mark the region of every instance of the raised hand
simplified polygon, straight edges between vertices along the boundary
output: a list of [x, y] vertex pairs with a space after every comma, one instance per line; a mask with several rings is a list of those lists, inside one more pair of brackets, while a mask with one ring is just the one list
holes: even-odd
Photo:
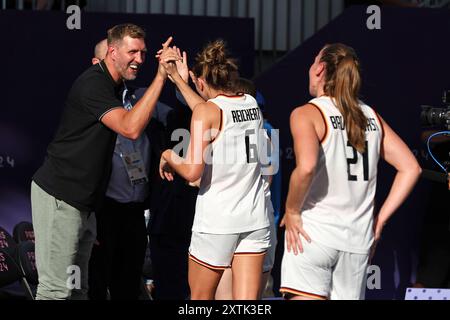
[[[171, 35], [166, 41], [166, 42], [162, 44], [162, 49], [158, 51], [158, 52], [156, 56], [161, 62], [161, 56], [169, 50], [170, 50], [170, 45], [173, 40], [173, 38]], [[158, 68], [158, 74], [163, 77], [166, 78], [167, 78], [167, 74], [165, 68], [160, 64]]]
[[168, 48], [169, 48], [170, 45], [173, 40], [173, 38], [171, 35], [166, 41], [166, 42], [162, 44], [163, 50], [164, 50]]
[[[189, 77], [189, 71], [187, 63], [187, 55], [184, 51], [182, 57], [180, 49], [175, 46], [171, 48], [164, 48], [158, 51], [155, 57], [159, 60], [160, 64], [165, 68], [165, 71], [171, 81], [174, 82], [173, 76], [175, 76], [177, 72], [184, 82], [188, 83]], [[176, 65], [176, 68], [172, 67]]]
[[176, 63], [179, 63], [181, 65], [184, 63], [180, 62], [182, 58], [179, 54], [179, 49], [178, 49], [174, 46], [174, 47], [165, 49], [160, 53], [159, 51], [157, 55], [160, 62], [160, 67], [161, 65], [164, 69], [169, 78], [172, 82], [176, 83], [177, 78], [181, 79], [179, 73], [177, 69]]
[[198, 79], [192, 71], [189, 71], [189, 73], [190, 77], [197, 89], [198, 89], [198, 84], [199, 86]]
[[179, 56], [182, 57], [182, 60], [179, 60], [175, 62], [178, 72], [183, 80], [184, 82], [188, 83], [189, 79], [189, 69], [187, 61], [187, 54], [184, 50], [182, 54], [181, 53], [180, 49], [176, 47], [174, 47], [174, 48]]

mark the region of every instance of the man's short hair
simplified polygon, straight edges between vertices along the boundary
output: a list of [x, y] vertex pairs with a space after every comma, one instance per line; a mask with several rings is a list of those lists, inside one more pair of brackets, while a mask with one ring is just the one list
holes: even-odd
[[104, 39], [97, 43], [96, 47], [95, 45], [94, 54], [94, 58], [96, 58], [99, 60], [103, 60], [105, 57], [107, 53], [108, 47], [107, 43], [107, 39]]
[[108, 45], [110, 45], [114, 43], [122, 40], [127, 36], [128, 36], [135, 39], [145, 39], [146, 35], [145, 31], [140, 27], [136, 25], [128, 23], [124, 24], [117, 25], [108, 30]]

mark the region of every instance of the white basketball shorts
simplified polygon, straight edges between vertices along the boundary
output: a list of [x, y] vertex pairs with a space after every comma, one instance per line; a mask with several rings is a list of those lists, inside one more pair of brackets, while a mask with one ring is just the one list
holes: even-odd
[[281, 274], [281, 286], [280, 291], [286, 295], [302, 296], [317, 299], [346, 300], [361, 300], [365, 298], [366, 278], [366, 273], [368, 262], [368, 255], [339, 251], [325, 246], [316, 242], [309, 243], [302, 238], [304, 252], [294, 256], [293, 250], [289, 253], [285, 242], [285, 251], [283, 256]]
[[275, 255], [277, 243], [277, 239], [276, 228], [274, 220], [274, 216], [273, 213], [269, 213], [270, 227], [270, 245], [269, 249], [268, 249], [264, 259], [263, 269], [263, 273], [266, 273], [271, 271], [273, 267], [275, 260]]
[[191, 242], [189, 250], [189, 255], [190, 259], [208, 268], [215, 270], [230, 269], [234, 255], [264, 255], [270, 246], [270, 227], [265, 228], [250, 232], [233, 234], [213, 234], [194, 232], [192, 234]]

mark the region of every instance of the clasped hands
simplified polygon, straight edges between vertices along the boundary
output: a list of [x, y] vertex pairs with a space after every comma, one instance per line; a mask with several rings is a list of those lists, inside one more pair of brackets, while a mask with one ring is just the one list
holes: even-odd
[[172, 82], [176, 84], [176, 81], [181, 79], [186, 83], [188, 83], [190, 77], [197, 88], [198, 80], [196, 76], [195, 76], [193, 72], [189, 70], [187, 53], [184, 50], [182, 53], [179, 47], [175, 46], [170, 47], [170, 43], [174, 40], [170, 36], [167, 41], [162, 45], [162, 49], [158, 51], [155, 57], [159, 60], [159, 67], [158, 71], [164, 78], [168, 77]]
[[155, 57], [159, 60], [159, 66], [158, 71], [164, 78], [168, 77], [172, 82], [176, 83], [177, 80], [181, 79], [185, 82], [188, 83], [190, 73], [187, 62], [187, 54], [184, 50], [182, 54], [181, 51], [177, 46], [170, 47], [171, 42], [173, 41], [173, 37], [169, 37], [167, 41], [162, 45], [162, 49], [158, 51]]

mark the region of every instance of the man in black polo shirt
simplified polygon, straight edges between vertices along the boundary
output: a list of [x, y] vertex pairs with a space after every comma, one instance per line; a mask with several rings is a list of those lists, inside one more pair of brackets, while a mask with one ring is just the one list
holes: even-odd
[[[127, 111], [122, 105], [123, 80], [135, 80], [141, 66], [145, 60], [146, 48], [144, 40], [146, 34], [140, 27], [130, 24], [122, 24], [114, 27], [108, 31], [108, 52], [104, 61], [91, 67], [76, 80], [69, 93], [58, 130], [47, 151], [47, 156], [41, 168], [34, 175], [31, 190], [32, 213], [36, 242], [36, 261], [39, 277], [36, 299], [85, 299], [87, 295], [87, 267], [94, 238], [89, 235], [90, 227], [88, 221], [90, 213], [98, 208], [104, 196], [111, 170], [111, 161], [116, 140], [117, 133], [130, 139], [137, 139], [150, 120], [156, 104], [167, 77], [164, 69], [160, 66], [153, 82], [131, 111]], [[169, 45], [172, 39], [170, 37], [163, 46], [163, 50], [170, 50]], [[134, 159], [137, 165], [143, 159]], [[175, 52], [173, 58], [179, 59]]]

